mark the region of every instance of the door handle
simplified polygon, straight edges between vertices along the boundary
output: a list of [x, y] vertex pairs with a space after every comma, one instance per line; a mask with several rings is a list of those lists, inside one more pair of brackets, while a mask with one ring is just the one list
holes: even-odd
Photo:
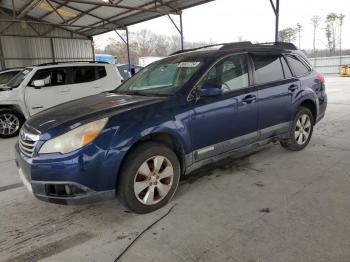
[[293, 92], [298, 89], [298, 85], [294, 84], [293, 84], [289, 86], [288, 90], [292, 92]]
[[92, 88], [96, 89], [101, 88], [101, 86], [95, 86]]
[[248, 95], [242, 99], [242, 101], [244, 104], [248, 104], [252, 103], [256, 101], [256, 96], [254, 95]]

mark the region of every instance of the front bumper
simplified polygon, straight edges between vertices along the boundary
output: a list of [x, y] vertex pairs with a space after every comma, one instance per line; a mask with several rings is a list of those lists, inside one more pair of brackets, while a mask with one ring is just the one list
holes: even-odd
[[48, 156], [49, 155], [29, 158], [22, 154], [17, 143], [15, 147], [16, 157], [16, 164], [19, 170], [20, 177], [27, 188], [37, 198], [44, 201], [60, 204], [82, 204], [115, 198], [116, 177], [119, 167], [119, 163], [111, 154], [107, 158], [107, 153], [92, 145], [77, 152], [63, 156], [58, 155]]

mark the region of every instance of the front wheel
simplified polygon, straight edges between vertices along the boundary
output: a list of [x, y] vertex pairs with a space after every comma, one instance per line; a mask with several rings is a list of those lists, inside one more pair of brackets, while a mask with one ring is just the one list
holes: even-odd
[[0, 138], [8, 138], [17, 136], [19, 133], [20, 129], [24, 122], [24, 118], [18, 113], [12, 110], [8, 109], [0, 109]]
[[152, 142], [148, 142], [137, 146], [127, 157], [121, 171], [117, 192], [118, 197], [125, 206], [136, 213], [146, 213], [151, 212], [160, 208], [169, 202], [173, 196], [178, 186], [180, 177], [180, 163], [175, 153], [169, 148], [161, 144]]
[[314, 120], [312, 113], [309, 109], [304, 107], [300, 107], [293, 122], [292, 128], [291, 130], [289, 139], [280, 142], [283, 147], [288, 150], [297, 151], [304, 149], [308, 144], [311, 138], [313, 132]]

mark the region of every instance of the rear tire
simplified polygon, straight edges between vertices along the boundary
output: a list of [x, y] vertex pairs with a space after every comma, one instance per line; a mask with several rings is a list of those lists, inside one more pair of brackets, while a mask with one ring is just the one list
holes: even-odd
[[19, 113], [13, 110], [9, 109], [0, 109], [0, 138], [9, 138], [14, 137], [18, 135], [23, 124], [25, 120], [23, 116]]
[[280, 141], [281, 146], [288, 150], [295, 151], [299, 151], [305, 148], [309, 143], [312, 136], [314, 123], [314, 118], [311, 112], [308, 108], [304, 107], [300, 107], [297, 113], [293, 122], [291, 130], [289, 139], [284, 140]]
[[146, 142], [138, 146], [130, 152], [126, 158], [119, 175], [120, 176], [117, 187], [117, 195], [119, 199], [127, 208], [136, 213], [142, 214], [154, 211], [166, 205], [172, 198], [178, 186], [180, 177], [180, 163], [175, 153], [169, 148], [160, 143], [150, 142]]

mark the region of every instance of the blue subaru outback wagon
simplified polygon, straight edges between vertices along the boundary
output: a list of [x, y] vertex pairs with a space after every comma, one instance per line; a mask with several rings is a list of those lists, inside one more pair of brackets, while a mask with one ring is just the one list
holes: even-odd
[[137, 213], [147, 213], [164, 206], [173, 196], [179, 183], [180, 176], [211, 162], [273, 141], [279, 141], [284, 148], [295, 151], [305, 148], [311, 139], [314, 125], [325, 115], [327, 100], [323, 76], [314, 70], [303, 53], [297, 50], [293, 44], [279, 42], [270, 44], [253, 44], [249, 42], [242, 42], [210, 46], [178, 52], [143, 69], [113, 92], [105, 93], [62, 104], [32, 117], [22, 127], [16, 149], [16, 160], [23, 183], [39, 199], [55, 203], [70, 204], [88, 202], [117, 196], [125, 206]]

